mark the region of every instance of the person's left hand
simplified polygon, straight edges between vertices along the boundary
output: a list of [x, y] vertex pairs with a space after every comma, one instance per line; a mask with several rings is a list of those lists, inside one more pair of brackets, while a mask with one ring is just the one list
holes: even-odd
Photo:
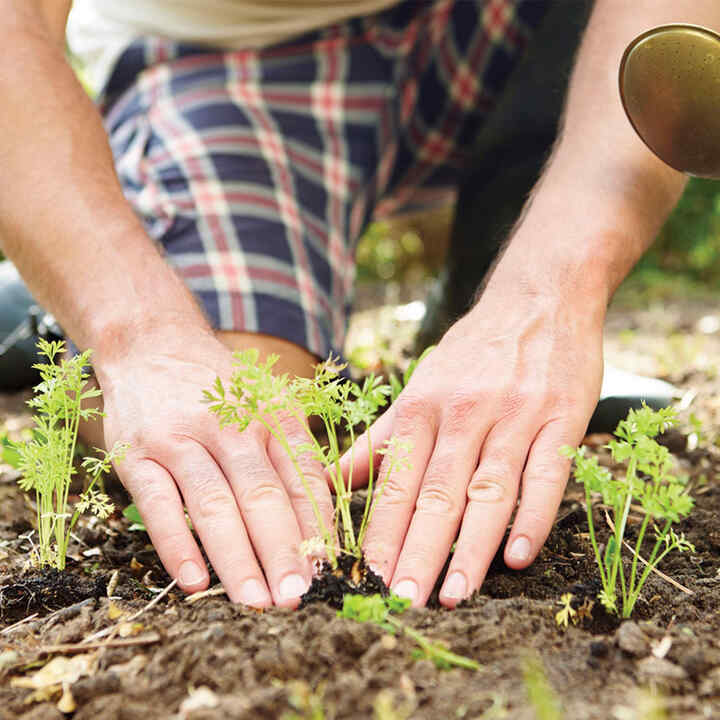
[[[522, 278], [498, 269], [475, 308], [453, 326], [420, 365], [392, 407], [369, 430], [376, 450], [392, 435], [411, 444], [410, 467], [385, 478], [387, 462], [382, 464], [376, 491], [385, 485], [373, 514], [364, 546], [368, 562], [398, 594], [411, 598], [414, 607], [425, 604], [457, 536], [457, 544], [439, 597], [442, 604], [453, 607], [481, 585], [511, 518], [522, 485], [522, 497], [505, 552], [505, 562], [514, 569], [525, 568], [535, 558], [550, 531], [568, 479], [569, 461], [558, 453], [563, 444], [579, 444], [599, 395], [602, 372], [602, 330], [604, 314], [595, 298], [592, 313], [584, 298], [530, 291]], [[362, 436], [355, 445], [355, 477], [367, 476], [367, 443]]]

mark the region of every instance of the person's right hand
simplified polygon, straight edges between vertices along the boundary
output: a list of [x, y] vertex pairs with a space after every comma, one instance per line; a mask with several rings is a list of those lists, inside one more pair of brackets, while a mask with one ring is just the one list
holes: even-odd
[[[117, 473], [137, 505], [153, 543], [168, 573], [189, 593], [206, 588], [209, 579], [205, 563], [186, 521], [184, 505], [213, 567], [231, 600], [258, 607], [295, 606], [311, 581], [311, 563], [300, 554], [300, 541], [320, 534], [307, 495], [282, 448], [260, 424], [254, 423], [241, 434], [231, 427], [222, 429], [203, 401], [203, 390], [210, 389], [217, 376], [228, 381], [232, 371], [232, 354], [209, 330], [186, 328], [144, 335], [117, 358], [97, 357], [94, 367], [104, 397], [104, 433], [107, 448], [120, 440], [131, 445], [123, 461], [118, 464]], [[319, 463], [308, 459], [304, 467], [327, 527], [332, 527], [332, 501]], [[295, 421], [288, 421], [284, 430], [294, 445], [308, 440], [303, 430]]]

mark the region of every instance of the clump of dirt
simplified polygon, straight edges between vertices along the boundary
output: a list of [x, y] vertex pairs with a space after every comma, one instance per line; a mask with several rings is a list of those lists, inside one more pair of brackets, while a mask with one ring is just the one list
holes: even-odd
[[0, 586], [0, 621], [12, 622], [35, 612], [46, 612], [64, 608], [90, 598], [98, 598], [106, 594], [107, 584], [105, 575], [99, 575], [91, 578], [86, 575], [68, 571], [60, 571], [54, 568], [47, 568], [29, 572], [13, 582]]
[[389, 590], [383, 579], [372, 570], [366, 563], [364, 557], [358, 558], [352, 555], [341, 554], [338, 558], [338, 567], [334, 568], [327, 562], [323, 563], [321, 570], [313, 579], [309, 588], [301, 598], [300, 609], [315, 603], [323, 603], [335, 609], [342, 609], [344, 594], [356, 594], [369, 595], [378, 594], [385, 596], [389, 595]]

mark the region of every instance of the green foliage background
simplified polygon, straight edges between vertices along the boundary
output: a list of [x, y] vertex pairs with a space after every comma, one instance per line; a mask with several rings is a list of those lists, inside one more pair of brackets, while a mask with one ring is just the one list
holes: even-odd
[[681, 274], [692, 280], [715, 287], [720, 279], [720, 182], [693, 178], [689, 184], [679, 204], [665, 225], [656, 242], [637, 266], [636, 272], [660, 271]]

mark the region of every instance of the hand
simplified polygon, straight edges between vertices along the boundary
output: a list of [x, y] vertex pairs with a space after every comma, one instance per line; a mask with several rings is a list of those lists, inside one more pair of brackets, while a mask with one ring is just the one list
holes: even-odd
[[[457, 536], [457, 543], [440, 596], [441, 604], [452, 607], [480, 586], [515, 509], [521, 484], [522, 496], [505, 552], [505, 562], [514, 569], [525, 568], [535, 558], [551, 529], [567, 480], [570, 462], [558, 454], [562, 444], [576, 445], [582, 438], [599, 395], [602, 371], [602, 318], [585, 308], [580, 300], [568, 303], [559, 297], [523, 292], [523, 284], [497, 273], [476, 307], [449, 330], [437, 347], [422, 362], [393, 406], [370, 428], [375, 449], [393, 435], [411, 444], [410, 468], [390, 476], [374, 512], [364, 547], [368, 561], [398, 594], [411, 598], [414, 606], [424, 605]], [[356, 472], [367, 474], [366, 443], [361, 437], [356, 444]], [[385, 482], [381, 465], [378, 489]]]
[[[96, 363], [95, 370], [103, 392], [105, 414], [104, 431], [107, 448], [119, 440], [131, 444], [125, 458], [117, 467], [119, 477], [136, 502], [153, 543], [168, 573], [189, 593], [206, 588], [209, 579], [205, 563], [186, 521], [183, 505], [230, 599], [257, 607], [275, 605], [294, 606], [311, 581], [311, 563], [300, 555], [300, 541], [319, 534], [310, 503], [284, 452], [262, 426], [251, 426], [242, 434], [231, 428], [222, 429], [203, 401], [203, 390], [210, 388], [218, 375], [226, 381], [232, 372], [231, 353], [210, 331], [184, 328], [171, 335], [145, 335], [128, 353], [110, 363]], [[319, 464], [308, 460], [305, 469], [327, 526], [332, 526], [332, 502]], [[306, 442], [304, 431], [290, 420], [285, 429], [291, 441]]]

